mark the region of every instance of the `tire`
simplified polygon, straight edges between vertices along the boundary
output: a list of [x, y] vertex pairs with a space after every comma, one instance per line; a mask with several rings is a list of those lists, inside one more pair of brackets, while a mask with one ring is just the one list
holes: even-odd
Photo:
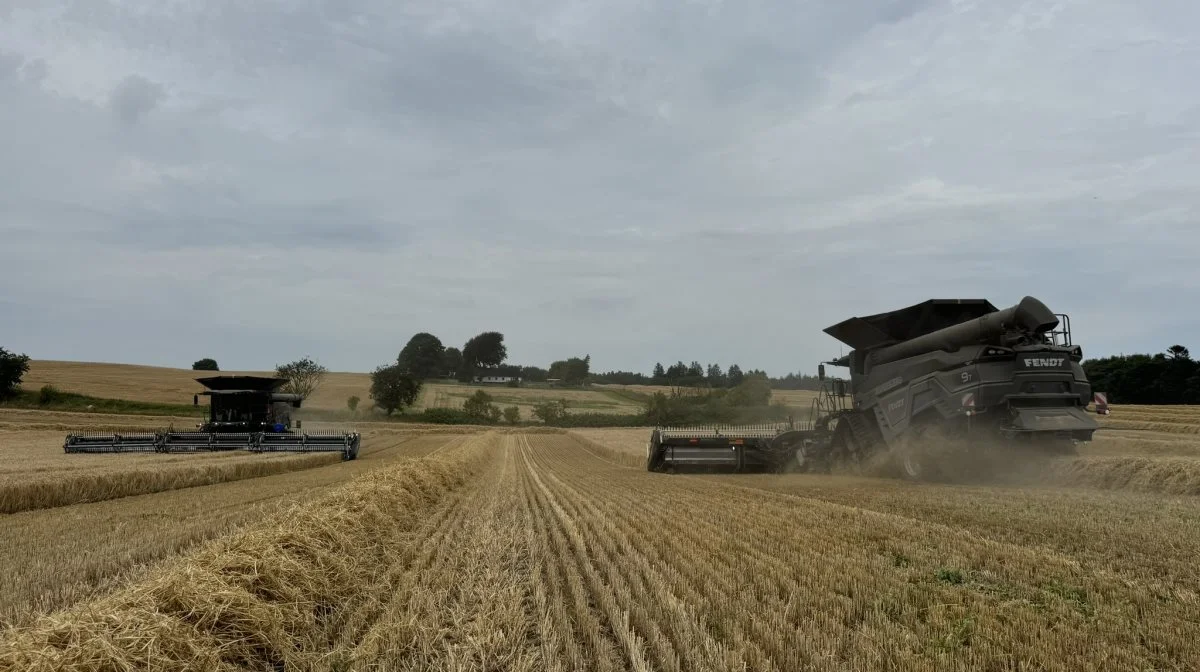
[[929, 425], [911, 426], [891, 449], [891, 460], [896, 471], [902, 479], [912, 482], [929, 482], [938, 480], [940, 473], [938, 466], [938, 453], [932, 449], [931, 442], [946, 439], [938, 429]]
[[904, 445], [900, 447], [896, 456], [901, 475], [907, 480], [918, 482], [924, 481], [926, 472], [924, 462], [920, 453], [921, 451], [914, 446], [912, 441], [906, 441]]

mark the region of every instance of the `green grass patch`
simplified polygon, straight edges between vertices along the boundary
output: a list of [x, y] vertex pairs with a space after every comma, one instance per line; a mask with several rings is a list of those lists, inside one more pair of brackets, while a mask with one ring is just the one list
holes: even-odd
[[936, 576], [938, 581], [951, 585], [961, 585], [964, 581], [964, 575], [959, 569], [942, 568], [937, 571]]
[[596, 389], [595, 391], [603, 394], [624, 404], [629, 403], [643, 405], [647, 403], [651, 397], [651, 395], [630, 390]]
[[1090, 601], [1086, 590], [1065, 584], [1057, 580], [1055, 580], [1040, 586], [1041, 590], [1060, 599], [1080, 613], [1089, 617], [1094, 615], [1094, 607]]

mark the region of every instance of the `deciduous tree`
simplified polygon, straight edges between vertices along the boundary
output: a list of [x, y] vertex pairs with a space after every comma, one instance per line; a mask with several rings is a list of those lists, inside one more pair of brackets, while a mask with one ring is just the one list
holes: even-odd
[[442, 376], [457, 376], [463, 368], [464, 362], [462, 352], [459, 348], [453, 347], [446, 347], [443, 354], [442, 371]]
[[435, 335], [425, 332], [420, 332], [411, 337], [399, 354], [397, 361], [401, 368], [417, 379], [424, 380], [436, 376], [443, 365], [445, 360], [445, 349], [441, 341]]
[[370, 395], [376, 406], [384, 410], [388, 416], [414, 404], [418, 396], [422, 385], [420, 380], [408, 374], [397, 364], [377, 367], [371, 374], [372, 381]]
[[192, 368], [193, 370], [206, 371], [220, 371], [217, 361], [211, 358], [203, 358], [193, 363]]
[[24, 375], [29, 371], [29, 357], [24, 354], [15, 354], [0, 346], [0, 400], [6, 399], [14, 395], [20, 384]]
[[480, 333], [468, 340], [463, 349], [462, 354], [466, 364], [474, 369], [481, 367], [493, 367], [501, 365], [507, 359], [507, 352], [502, 332], [489, 331]]
[[286, 393], [298, 394], [302, 399], [307, 399], [320, 385], [327, 373], [326, 368], [307, 356], [303, 358], [287, 364], [276, 365], [276, 372], [278, 376], [289, 379], [282, 389]]
[[581, 384], [588, 378], [590, 370], [590, 354], [583, 358], [573, 357], [566, 360], [557, 361], [552, 363], [549, 370], [549, 377], [561, 379], [566, 384]]

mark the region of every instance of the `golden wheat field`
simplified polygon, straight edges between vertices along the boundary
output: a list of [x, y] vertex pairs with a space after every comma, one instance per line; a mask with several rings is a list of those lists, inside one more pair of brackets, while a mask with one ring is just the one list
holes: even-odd
[[[1104, 429], [1093, 444], [1026, 483], [917, 484], [860, 475], [664, 475], [643, 471], [646, 429], [549, 431], [417, 427], [369, 429], [359, 461], [305, 464], [292, 471], [21, 511], [0, 517], [0, 611], [0, 670], [694, 670], [1197, 669], [1200, 665], [1200, 489], [1181, 495], [1179, 473], [1200, 464], [1200, 439], [1175, 427], [1200, 422], [1195, 409], [1116, 409], [1107, 422], [1154, 422], [1157, 429]], [[6, 467], [0, 488], [27, 472], [70, 483], [76, 473], [167, 472], [238, 461], [240, 456], [66, 456], [54, 430], [0, 429]], [[1159, 465], [1135, 478], [1098, 478], [1095, 470], [1114, 460]]]

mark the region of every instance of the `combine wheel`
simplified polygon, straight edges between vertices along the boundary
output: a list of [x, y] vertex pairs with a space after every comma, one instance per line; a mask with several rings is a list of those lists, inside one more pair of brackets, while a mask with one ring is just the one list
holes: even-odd
[[912, 481], [935, 481], [940, 475], [939, 460], [947, 450], [949, 439], [933, 425], [914, 425], [899, 438], [891, 450], [895, 467], [904, 479]]
[[815, 441], [805, 440], [796, 446], [794, 453], [789, 462], [791, 470], [808, 473], [827, 473], [831, 472], [830, 457], [830, 448], [828, 444], [821, 444]]
[[921, 447], [917, 438], [911, 433], [899, 441], [895, 449], [896, 461], [902, 475], [908, 480], [921, 481], [926, 473]]

